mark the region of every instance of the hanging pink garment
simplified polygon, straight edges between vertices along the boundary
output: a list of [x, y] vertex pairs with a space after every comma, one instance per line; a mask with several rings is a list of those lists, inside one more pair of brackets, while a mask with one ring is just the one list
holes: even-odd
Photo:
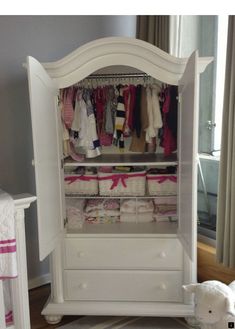
[[95, 105], [96, 111], [96, 120], [97, 122], [98, 138], [101, 132], [104, 118], [105, 102], [105, 91], [103, 87], [97, 87], [94, 92]]
[[107, 101], [107, 91], [108, 93], [107, 87], [97, 87], [94, 94], [95, 96], [95, 102], [96, 114], [97, 130], [98, 136], [100, 143], [101, 146], [110, 146], [112, 143], [112, 134], [109, 134], [105, 132], [105, 119], [106, 121], [105, 114], [105, 108]]
[[64, 91], [63, 98], [63, 106], [62, 117], [65, 124], [66, 128], [71, 129], [72, 124], [74, 117], [73, 101], [74, 93], [74, 89], [72, 86]]

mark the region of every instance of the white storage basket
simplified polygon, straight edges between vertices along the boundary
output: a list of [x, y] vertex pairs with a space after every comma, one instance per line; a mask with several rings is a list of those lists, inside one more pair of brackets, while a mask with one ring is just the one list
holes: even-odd
[[91, 195], [97, 195], [98, 193], [98, 185], [97, 174], [82, 175], [76, 174], [65, 174], [64, 180], [65, 188], [65, 193], [68, 194], [72, 194]]
[[100, 195], [107, 196], [141, 196], [145, 195], [146, 173], [146, 171], [139, 171], [141, 172], [123, 173], [104, 173], [98, 172], [99, 191]]
[[177, 175], [167, 174], [147, 174], [147, 181], [148, 191], [149, 195], [176, 195], [177, 193]]

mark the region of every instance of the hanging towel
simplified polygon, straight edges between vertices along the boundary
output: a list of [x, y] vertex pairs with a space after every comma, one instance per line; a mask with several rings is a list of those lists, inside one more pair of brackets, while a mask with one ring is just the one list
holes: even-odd
[[3, 281], [3, 289], [5, 309], [5, 320], [7, 325], [13, 321], [13, 315], [11, 305], [11, 296], [10, 291], [9, 280], [5, 279], [14, 278], [17, 276], [17, 271], [16, 248], [15, 228], [14, 213], [14, 202], [10, 195], [0, 189], [0, 277]]
[[3, 294], [4, 298], [5, 316], [5, 322], [7, 326], [13, 323], [13, 316], [12, 305], [12, 301], [10, 285], [10, 280], [4, 280], [3, 283]]

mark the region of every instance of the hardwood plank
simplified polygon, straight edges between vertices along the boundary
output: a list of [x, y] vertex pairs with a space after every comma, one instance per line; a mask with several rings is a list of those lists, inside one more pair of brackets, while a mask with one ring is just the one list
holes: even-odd
[[208, 280], [218, 280], [224, 283], [228, 284], [234, 280], [235, 280], [235, 269], [228, 268], [216, 262], [215, 252], [216, 252], [214, 247], [212, 247], [200, 242], [199, 241], [197, 245], [198, 259], [198, 281], [201, 282]]
[[31, 325], [31, 329], [49, 329], [58, 328], [58, 326], [68, 323], [77, 319], [79, 317], [77, 316], [64, 316], [59, 324], [55, 325], [50, 325], [45, 321], [44, 316], [41, 315], [41, 313], [43, 306], [46, 302], [50, 294], [50, 285], [45, 285], [38, 288], [33, 289], [29, 291], [30, 313]]

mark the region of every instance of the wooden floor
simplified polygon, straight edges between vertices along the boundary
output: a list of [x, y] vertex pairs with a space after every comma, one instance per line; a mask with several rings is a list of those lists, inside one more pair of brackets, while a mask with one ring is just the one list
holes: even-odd
[[57, 327], [75, 320], [79, 317], [75, 316], [67, 316], [63, 317], [61, 322], [59, 324], [55, 325], [50, 325], [45, 321], [43, 316], [41, 314], [42, 309], [48, 298], [50, 293], [50, 285], [44, 285], [44, 286], [30, 290], [29, 292], [30, 310], [31, 325], [31, 329], [46, 329], [59, 328]]

